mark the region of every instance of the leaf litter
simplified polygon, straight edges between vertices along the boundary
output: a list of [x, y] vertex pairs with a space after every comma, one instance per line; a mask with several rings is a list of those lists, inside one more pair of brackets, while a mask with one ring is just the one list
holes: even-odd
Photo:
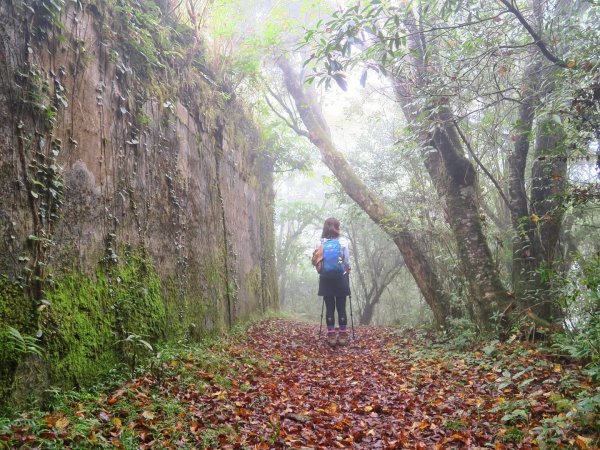
[[599, 391], [576, 365], [556, 360], [533, 346], [494, 343], [494, 349], [459, 353], [424, 349], [412, 333], [402, 333], [390, 328], [360, 327], [347, 347], [329, 348], [318, 336], [318, 325], [279, 319], [268, 319], [253, 324], [246, 332], [206, 348], [183, 350], [157, 368], [100, 396], [67, 401], [50, 412], [27, 412], [0, 428], [0, 448], [109, 448], [322, 449], [348, 448], [365, 449], [541, 449], [560, 448], [593, 449], [598, 442], [597, 415], [581, 418], [577, 423], [567, 420], [574, 409], [574, 386], [596, 396]]

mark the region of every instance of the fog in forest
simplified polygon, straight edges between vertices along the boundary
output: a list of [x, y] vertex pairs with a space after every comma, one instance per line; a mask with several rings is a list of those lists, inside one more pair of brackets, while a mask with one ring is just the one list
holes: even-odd
[[[221, 17], [235, 17], [230, 36], [232, 58], [245, 57], [263, 43], [263, 53], [253, 55], [260, 64], [262, 90], [250, 89], [265, 108], [270, 137], [275, 140], [276, 246], [280, 303], [283, 310], [310, 320], [320, 320], [321, 298], [316, 296], [317, 275], [309, 260], [325, 218], [332, 216], [341, 219], [344, 235], [350, 239], [353, 269], [351, 279], [354, 319], [362, 323], [409, 326], [440, 322], [439, 312], [431, 314], [432, 303], [448, 303], [439, 310], [482, 327], [496, 307], [480, 306], [476, 297], [483, 296], [505, 309], [517, 293], [523, 309], [534, 305], [542, 321], [577, 314], [579, 302], [562, 306], [562, 314], [550, 305], [560, 296], [558, 285], [573, 277], [597, 255], [597, 210], [584, 199], [597, 194], [598, 162], [597, 109], [585, 99], [594, 92], [594, 50], [589, 42], [576, 48], [566, 40], [541, 49], [542, 55], [531, 59], [536, 49], [526, 45], [528, 33], [519, 23], [523, 18], [517, 10], [504, 15], [502, 7], [491, 2], [435, 2], [419, 11], [416, 2], [392, 2], [388, 5], [301, 1], [295, 2], [222, 2]], [[525, 10], [525, 14], [547, 21], [546, 29], [553, 34], [563, 18], [570, 14], [574, 42], [578, 40], [577, 27], [590, 27], [597, 10], [584, 2], [548, 2], [543, 19], [539, 10]], [[419, 244], [444, 298], [425, 293], [414, 281], [415, 263], [403, 259], [402, 244], [394, 243], [395, 233], [408, 233]], [[354, 201], [362, 188], [386, 205], [388, 220], [369, 210], [371, 200]], [[438, 153], [446, 165], [461, 165], [475, 174], [472, 180], [460, 180], [460, 174], [439, 171]], [[309, 82], [310, 96], [301, 99], [290, 90], [290, 76]], [[353, 173], [332, 170], [326, 158], [339, 151]], [[410, 14], [418, 14], [424, 34], [421, 41], [412, 40]], [[581, 74], [558, 75], [551, 65], [585, 65]], [[518, 130], [529, 98], [534, 112], [526, 135]], [[298, 112], [298, 105], [310, 98], [315, 115], [308, 120]], [[479, 243], [467, 248], [462, 230], [477, 229]], [[435, 130], [446, 127], [453, 144], [442, 150], [443, 138], [435, 137]], [[324, 130], [329, 141], [321, 148], [313, 136]], [[489, 287], [478, 288], [471, 277], [489, 278]], [[524, 85], [537, 79], [528, 92], [538, 89], [540, 94], [525, 96]], [[252, 83], [245, 79], [238, 87], [241, 96]], [[487, 261], [469, 257], [479, 252], [488, 252]], [[509, 297], [496, 296], [500, 284], [509, 292]], [[549, 269], [557, 278], [544, 284]], [[439, 118], [426, 119], [426, 110], [438, 114]], [[442, 92], [450, 109], [437, 101]], [[457, 191], [472, 193], [452, 200]], [[360, 178], [362, 187], [354, 186], [352, 177]], [[519, 207], [528, 220], [514, 215]], [[557, 220], [563, 225], [559, 228], [549, 226]], [[282, 72], [282, 59], [289, 69]]]

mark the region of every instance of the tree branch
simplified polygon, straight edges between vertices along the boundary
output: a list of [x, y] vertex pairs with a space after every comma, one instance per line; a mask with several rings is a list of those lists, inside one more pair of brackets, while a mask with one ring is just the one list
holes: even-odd
[[506, 205], [510, 211], [511, 206], [509, 201], [498, 182], [482, 163], [476, 155], [473, 150], [469, 142], [464, 134], [456, 122], [457, 121], [453, 121], [454, 125], [469, 153], [473, 158], [477, 164], [493, 183]]
[[534, 40], [534, 42], [538, 47], [544, 56], [549, 60], [560, 67], [567, 68], [567, 64], [552, 53], [547, 47], [540, 36], [535, 32], [532, 27], [527, 21], [516, 6], [507, 0], [499, 0], [511, 13], [515, 15], [518, 20]]
[[301, 129], [298, 124], [293, 114], [280, 98], [269, 88], [268, 89], [271, 94], [277, 101], [280, 105], [290, 115], [287, 117], [280, 113], [270, 101], [268, 96], [265, 96], [265, 100], [270, 108], [279, 118], [285, 122], [288, 127], [296, 132], [297, 134], [308, 138], [309, 136], [308, 131]]

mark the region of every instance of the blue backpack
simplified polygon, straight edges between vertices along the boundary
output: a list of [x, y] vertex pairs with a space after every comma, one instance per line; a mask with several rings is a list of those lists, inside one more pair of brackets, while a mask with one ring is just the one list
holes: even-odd
[[322, 244], [323, 252], [323, 260], [322, 267], [319, 273], [320, 273], [321, 277], [328, 278], [341, 278], [345, 270], [345, 267], [343, 261], [341, 245], [338, 239], [325, 240]]

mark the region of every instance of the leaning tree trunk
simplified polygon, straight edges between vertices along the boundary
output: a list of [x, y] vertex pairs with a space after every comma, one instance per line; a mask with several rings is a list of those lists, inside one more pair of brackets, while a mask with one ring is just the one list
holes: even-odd
[[380, 301], [378, 297], [375, 302], [367, 302], [360, 316], [359, 320], [359, 324], [362, 325], [370, 325], [374, 315], [375, 309], [376, 304]]
[[359, 320], [359, 325], [367, 325], [371, 324], [375, 311], [376, 307], [379, 303], [386, 289], [389, 284], [395, 277], [399, 271], [395, 273], [389, 273], [387, 278], [382, 281], [381, 285], [375, 286], [370, 295], [367, 296], [365, 300], [365, 305], [361, 313]]
[[431, 107], [430, 111], [415, 106], [416, 102], [410, 100], [420, 96], [427, 83], [427, 64], [423, 55], [427, 54], [427, 42], [415, 16], [408, 16], [405, 23], [411, 34], [408, 39], [409, 45], [413, 51], [411, 61], [415, 74], [408, 77], [397, 74], [393, 79], [396, 98], [401, 105], [406, 119], [418, 134], [419, 143], [424, 149], [424, 163], [439, 196], [445, 204], [447, 219], [456, 241], [460, 263], [466, 276], [469, 287], [469, 306], [479, 327], [490, 330], [492, 324], [491, 320], [495, 312], [505, 310], [512, 301], [502, 283], [481, 225], [479, 210], [476, 199], [478, 186], [475, 169], [470, 161], [466, 158], [462, 141], [457, 131], [457, 127], [447, 99], [433, 99], [431, 94], [426, 94]]
[[[483, 231], [476, 197], [478, 189], [476, 173], [471, 161], [465, 157], [462, 143], [458, 134], [452, 113], [446, 103], [437, 107], [437, 113], [430, 118], [436, 126], [432, 135], [433, 146], [440, 154], [446, 176], [446, 182], [439, 185], [438, 192], [442, 194], [446, 205], [448, 220], [456, 240], [459, 256], [467, 277], [471, 293], [471, 299], [476, 322], [481, 328], [490, 329], [493, 313], [504, 309], [512, 302], [501, 280]], [[446, 192], [439, 192], [443, 188]]]
[[334, 174], [348, 195], [366, 212], [368, 216], [390, 236], [400, 251], [408, 268], [416, 282], [425, 300], [432, 311], [437, 325], [443, 325], [450, 314], [450, 299], [437, 275], [433, 270], [433, 266], [426, 255], [419, 246], [416, 238], [400, 220], [398, 216], [392, 213], [384, 204], [364, 183], [354, 172], [343, 156], [335, 147], [331, 139], [331, 134], [312, 90], [304, 87], [301, 79], [293, 70], [288, 61], [280, 57], [278, 64], [283, 74], [286, 87], [293, 99], [304, 124], [308, 131], [306, 135], [315, 146], [319, 149], [324, 162]]

